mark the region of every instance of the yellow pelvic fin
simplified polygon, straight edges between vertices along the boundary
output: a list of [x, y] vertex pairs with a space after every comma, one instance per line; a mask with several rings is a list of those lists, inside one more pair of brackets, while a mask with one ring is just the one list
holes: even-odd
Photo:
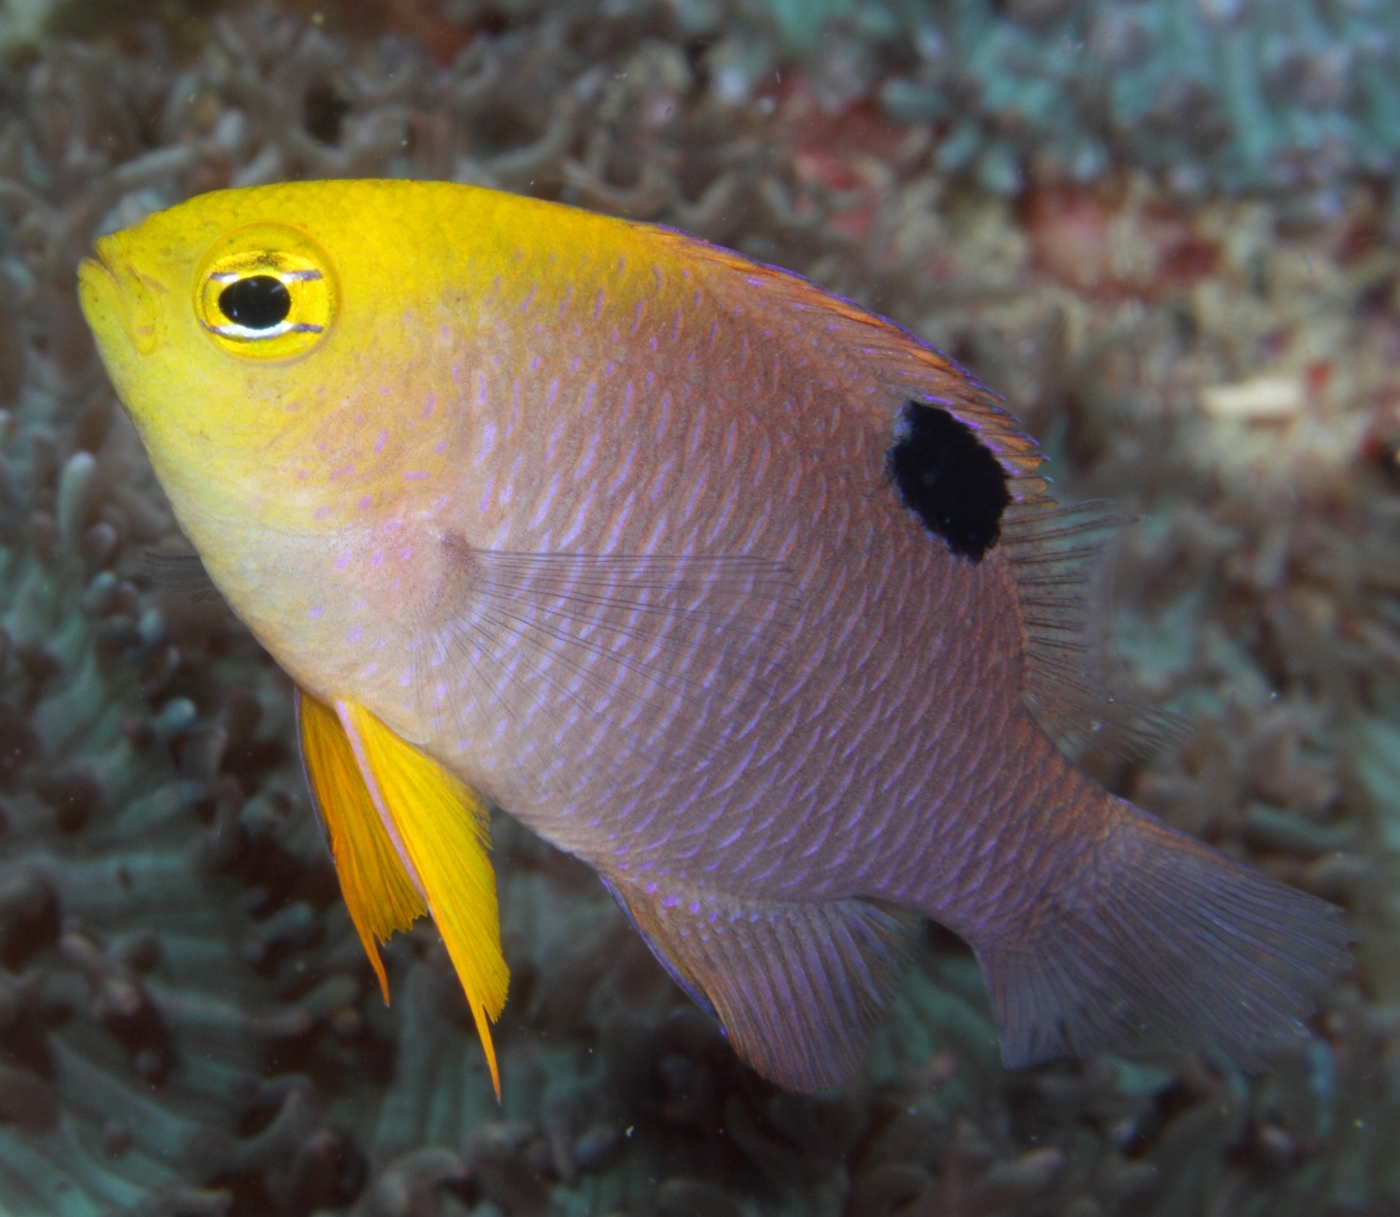
[[494, 872], [489, 857], [489, 823], [486, 807], [470, 790], [437, 763], [400, 738], [361, 705], [337, 699], [334, 707], [384, 828], [434, 918], [463, 987], [483, 1046], [498, 1099], [501, 1090], [489, 1023], [500, 1015], [506, 1001], [509, 973], [502, 954]]
[[397, 931], [404, 930], [428, 911], [381, 821], [346, 733], [332, 708], [302, 692], [298, 692], [298, 715], [302, 753], [309, 786], [328, 836], [347, 909], [379, 981], [386, 1005], [389, 999], [387, 979], [378, 946]]

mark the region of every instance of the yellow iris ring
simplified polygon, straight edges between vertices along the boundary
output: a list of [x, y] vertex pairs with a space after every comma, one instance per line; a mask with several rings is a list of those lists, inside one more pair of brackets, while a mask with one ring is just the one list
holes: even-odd
[[[206, 254], [195, 277], [195, 311], [208, 337], [223, 349], [240, 356], [268, 360], [286, 360], [305, 355], [327, 337], [334, 320], [338, 301], [338, 287], [330, 261], [315, 243], [298, 231], [281, 225], [263, 224], [240, 229], [224, 238]], [[219, 299], [227, 288], [240, 279], [265, 276], [279, 280], [288, 292], [291, 307], [284, 320], [264, 333], [241, 328], [223, 313]]]

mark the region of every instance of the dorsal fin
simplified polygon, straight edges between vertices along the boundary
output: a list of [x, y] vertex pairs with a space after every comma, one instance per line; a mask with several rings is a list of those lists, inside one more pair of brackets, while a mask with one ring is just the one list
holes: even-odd
[[1025, 702], [1042, 728], [1072, 757], [1094, 748], [1135, 756], [1149, 754], [1189, 733], [1189, 725], [1172, 714], [1114, 696], [1109, 670], [1110, 568], [1105, 551], [1123, 525], [1131, 521], [1100, 500], [1062, 507], [1047, 498], [1042, 503], [1011, 507], [1003, 519], [1001, 547], [1010, 561], [1025, 640]]
[[896, 323], [834, 295], [795, 272], [753, 261], [738, 253], [670, 229], [654, 229], [663, 242], [686, 242], [688, 255], [722, 268], [726, 272], [707, 278], [706, 285], [728, 310], [743, 310], [754, 303], [734, 288], [759, 288], [765, 327], [774, 327], [780, 316], [777, 306], [784, 303], [791, 309], [796, 331], [783, 334], [785, 348], [801, 351], [804, 336], [813, 354], [829, 358], [838, 347], [859, 358], [863, 375], [887, 382], [900, 405], [910, 399], [947, 409], [976, 433], [1004, 466], [1014, 503], [1048, 504], [1047, 480], [1038, 472], [1046, 459], [1038, 444], [1001, 404], [1001, 399], [956, 363]]
[[[731, 273], [712, 276], [706, 285], [733, 311], [749, 307], [738, 285], [762, 289], [765, 327], [776, 327], [785, 302], [792, 330], [784, 336], [829, 360], [837, 350], [859, 359], [864, 373], [888, 384], [897, 411], [891, 419], [891, 480], [898, 480], [896, 445], [911, 431], [910, 409], [926, 405], [948, 413], [993, 454], [1005, 472], [1010, 503], [1004, 508], [997, 547], [1009, 560], [1026, 638], [1025, 702], [1040, 724], [1065, 752], [1078, 757], [1088, 745], [1136, 755], [1149, 753], [1189, 731], [1176, 717], [1114, 696], [1106, 672], [1108, 611], [1105, 547], [1125, 520], [1102, 502], [1063, 507], [1049, 494], [1049, 482], [1041, 470], [1047, 458], [995, 394], [953, 362], [898, 325], [831, 294], [801, 276], [668, 230], [659, 230], [664, 241], [689, 241], [691, 253]], [[983, 534], [995, 537], [995, 529], [975, 528], [962, 540], [935, 526], [955, 552], [979, 561]], [[906, 485], [898, 485], [901, 498], [929, 524], [929, 504], [918, 504]]]

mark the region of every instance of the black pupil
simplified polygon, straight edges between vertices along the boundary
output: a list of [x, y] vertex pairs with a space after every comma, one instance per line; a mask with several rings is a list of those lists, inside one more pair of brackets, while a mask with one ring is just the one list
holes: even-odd
[[247, 329], [260, 330], [272, 328], [284, 320], [292, 309], [290, 295], [284, 284], [272, 276], [257, 275], [237, 280], [220, 293], [218, 300], [219, 308], [230, 321]]

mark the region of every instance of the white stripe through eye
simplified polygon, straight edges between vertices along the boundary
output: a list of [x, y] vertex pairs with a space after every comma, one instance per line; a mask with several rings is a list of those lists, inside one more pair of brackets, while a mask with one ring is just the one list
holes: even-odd
[[[284, 283], [322, 280], [323, 276], [319, 270], [307, 269], [290, 271], [275, 272], [262, 276], [275, 278]], [[210, 280], [215, 283], [227, 285], [252, 276], [243, 270], [210, 274]]]
[[[291, 282], [316, 281], [322, 279], [324, 275], [318, 270], [310, 269], [280, 272], [276, 272], [262, 277], [273, 277], [284, 283]], [[230, 284], [245, 278], [254, 277], [243, 271], [231, 271], [211, 274], [210, 281], [220, 284]]]
[[263, 329], [255, 329], [232, 323], [225, 325], [214, 326], [204, 323], [208, 330], [223, 337], [239, 340], [258, 340], [276, 337], [288, 333], [321, 333], [325, 327], [303, 322], [293, 323], [284, 321]]

